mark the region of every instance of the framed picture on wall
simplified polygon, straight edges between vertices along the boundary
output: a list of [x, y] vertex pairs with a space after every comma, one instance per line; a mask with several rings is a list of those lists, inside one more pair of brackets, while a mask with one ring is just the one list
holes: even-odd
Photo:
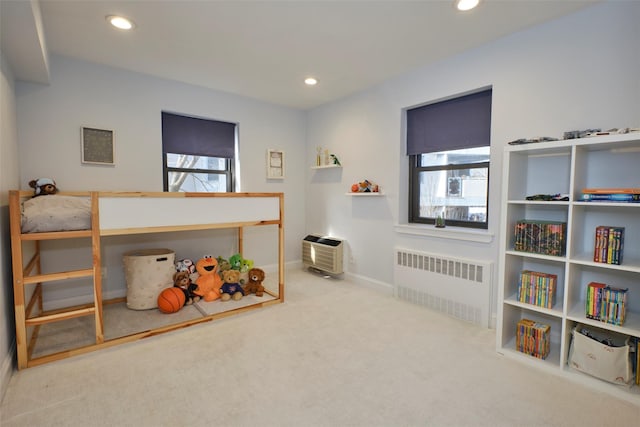
[[284, 179], [285, 174], [284, 169], [285, 153], [280, 150], [269, 149], [267, 152], [267, 179]]
[[81, 161], [85, 164], [107, 165], [114, 166], [114, 131], [83, 126], [81, 129]]

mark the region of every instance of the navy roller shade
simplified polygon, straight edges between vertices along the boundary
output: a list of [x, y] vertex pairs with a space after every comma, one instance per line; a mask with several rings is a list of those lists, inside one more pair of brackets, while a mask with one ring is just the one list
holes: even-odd
[[162, 112], [162, 137], [163, 153], [172, 153], [213, 157], [234, 158], [235, 146], [235, 124], [226, 122], [198, 118]]
[[411, 155], [485, 146], [490, 146], [491, 111], [492, 89], [407, 110], [407, 154]]

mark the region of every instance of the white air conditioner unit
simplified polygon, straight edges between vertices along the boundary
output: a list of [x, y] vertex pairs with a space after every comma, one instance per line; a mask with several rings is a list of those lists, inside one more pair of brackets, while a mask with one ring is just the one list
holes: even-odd
[[338, 239], [331, 237], [324, 237], [320, 235], [311, 234], [306, 236], [303, 240], [302, 245], [302, 258], [304, 266], [323, 271], [332, 274], [339, 274], [343, 273], [343, 240]]

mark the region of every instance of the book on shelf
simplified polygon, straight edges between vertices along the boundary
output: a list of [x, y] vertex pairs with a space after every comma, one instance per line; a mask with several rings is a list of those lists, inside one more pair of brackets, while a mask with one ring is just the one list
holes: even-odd
[[598, 282], [590, 282], [587, 286], [586, 301], [586, 305], [585, 309], [587, 318], [596, 320], [620, 326], [624, 324], [626, 313], [627, 297], [628, 289], [617, 288]]
[[589, 193], [582, 193], [580, 196], [580, 201], [591, 202], [632, 203], [640, 203], [640, 193], [599, 193], [595, 194]]
[[616, 187], [612, 188], [586, 188], [582, 190], [582, 193], [587, 194], [640, 194], [640, 188], [631, 188]]
[[516, 222], [514, 232], [515, 236], [514, 245], [514, 250], [519, 251], [537, 253], [554, 256], [562, 256], [565, 254], [566, 242], [566, 222], [531, 220], [524, 219]]
[[518, 301], [550, 309], [555, 305], [556, 299], [557, 275], [527, 270], [523, 270], [519, 276], [519, 280], [517, 297]]
[[595, 231], [594, 250], [593, 262], [621, 265], [623, 259], [624, 241], [624, 235], [625, 227], [611, 226], [606, 226], [602, 225], [596, 227]]
[[516, 330], [516, 350], [529, 355], [542, 359], [546, 359], [550, 351], [550, 326], [530, 319], [522, 319], [517, 323]]

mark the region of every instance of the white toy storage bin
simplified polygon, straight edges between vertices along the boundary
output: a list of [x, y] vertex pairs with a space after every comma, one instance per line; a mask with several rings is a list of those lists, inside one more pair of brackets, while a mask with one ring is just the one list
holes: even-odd
[[144, 249], [134, 250], [124, 253], [123, 258], [125, 277], [127, 285], [127, 307], [136, 310], [143, 310], [157, 308], [157, 297], [162, 290], [173, 285], [173, 276], [175, 272], [175, 253], [169, 249], [161, 248], [163, 249]]

